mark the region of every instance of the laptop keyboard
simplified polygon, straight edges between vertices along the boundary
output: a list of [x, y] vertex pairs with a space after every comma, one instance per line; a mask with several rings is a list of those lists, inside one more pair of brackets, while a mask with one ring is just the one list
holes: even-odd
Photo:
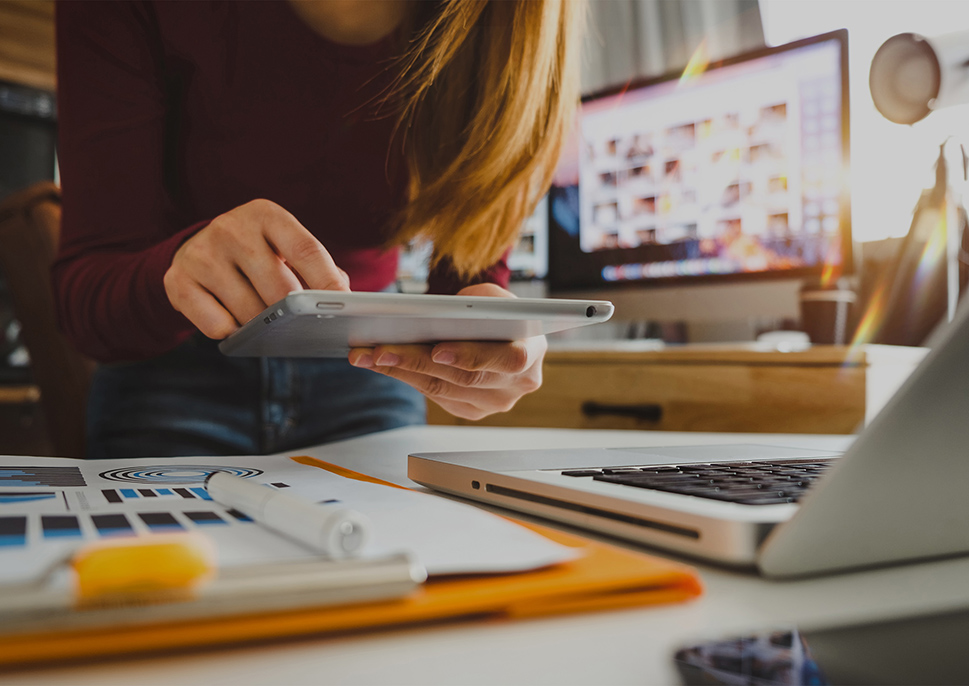
[[703, 464], [628, 466], [610, 468], [565, 470], [561, 472], [564, 476], [590, 478], [597, 481], [752, 505], [796, 503], [811, 486], [838, 458], [793, 459], [792, 460], [727, 462]]

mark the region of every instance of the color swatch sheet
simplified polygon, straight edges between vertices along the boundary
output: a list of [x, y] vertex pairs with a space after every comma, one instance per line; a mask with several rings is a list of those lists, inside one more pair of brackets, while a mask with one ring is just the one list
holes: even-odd
[[371, 520], [373, 536], [363, 555], [377, 557], [401, 551], [412, 553], [431, 575], [522, 571], [544, 567], [574, 558], [578, 552], [483, 510], [432, 495], [350, 479], [287, 457], [189, 458], [158, 458], [123, 460], [86, 460], [0, 456], [0, 584], [30, 580], [84, 544], [107, 538], [188, 531], [201, 532], [214, 541], [220, 566], [243, 565], [304, 559], [320, 555], [259, 525], [240, 512], [212, 501], [203, 485], [207, 475], [220, 470], [319, 503], [339, 504], [363, 513]]

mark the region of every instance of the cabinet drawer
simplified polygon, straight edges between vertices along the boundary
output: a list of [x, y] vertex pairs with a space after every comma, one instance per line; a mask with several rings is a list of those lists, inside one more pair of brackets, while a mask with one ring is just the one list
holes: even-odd
[[[473, 423], [479, 425], [684, 431], [827, 433], [851, 433], [865, 418], [865, 371], [862, 367], [710, 364], [589, 363], [546, 360], [542, 389], [521, 399], [513, 409]], [[438, 407], [428, 410], [432, 423], [472, 423], [447, 417]]]

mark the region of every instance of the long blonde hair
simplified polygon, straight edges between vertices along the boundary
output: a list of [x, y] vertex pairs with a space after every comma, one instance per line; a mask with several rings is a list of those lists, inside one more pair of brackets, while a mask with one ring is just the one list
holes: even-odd
[[547, 189], [579, 98], [579, 47], [585, 8], [584, 0], [442, 0], [437, 3], [418, 3], [423, 11], [415, 18], [416, 30], [404, 57], [396, 93], [401, 104], [400, 130], [409, 176], [409, 201], [403, 211], [395, 242], [404, 242], [421, 236], [434, 244], [433, 264], [446, 257], [460, 276], [468, 278], [497, 261], [516, 240], [518, 230]]

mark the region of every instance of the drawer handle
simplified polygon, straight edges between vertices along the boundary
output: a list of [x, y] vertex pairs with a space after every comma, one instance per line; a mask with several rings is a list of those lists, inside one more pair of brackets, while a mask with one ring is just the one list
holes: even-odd
[[594, 417], [606, 415], [629, 417], [644, 421], [657, 421], [661, 420], [663, 412], [661, 405], [648, 403], [640, 404], [604, 404], [592, 401], [585, 401], [581, 408], [583, 414], [588, 417]]

